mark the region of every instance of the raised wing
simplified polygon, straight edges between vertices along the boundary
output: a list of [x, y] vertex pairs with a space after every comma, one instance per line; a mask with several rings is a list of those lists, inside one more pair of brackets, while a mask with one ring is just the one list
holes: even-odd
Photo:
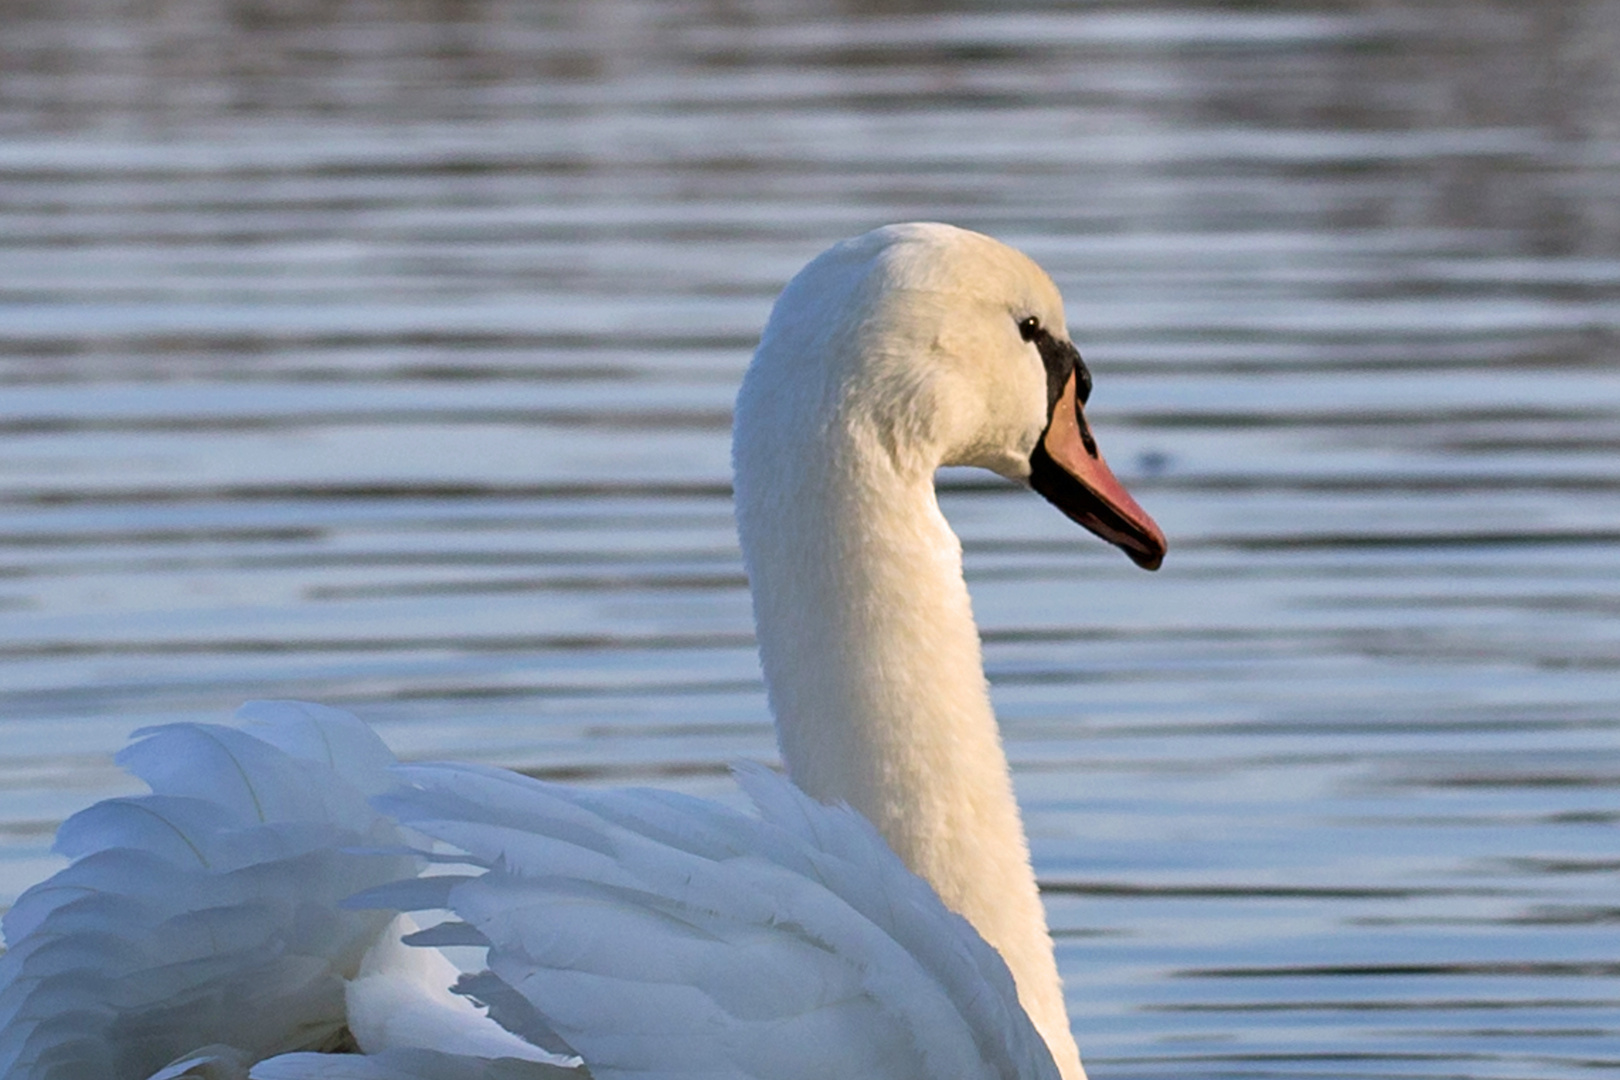
[[0, 1075], [15, 1080], [140, 1080], [203, 1044], [225, 1044], [250, 1062], [271, 1054], [323, 1045], [344, 1025], [344, 984], [389, 914], [340, 908], [340, 901], [358, 891], [417, 872], [418, 859], [400, 853], [404, 839], [366, 800], [388, 785], [392, 755], [361, 721], [337, 710], [295, 703], [254, 703], [239, 715], [245, 729], [192, 723], [147, 729], [119, 757], [119, 763], [149, 784], [152, 794], [104, 801], [72, 817], [59, 832], [55, 848], [75, 862], [23, 895], [2, 921], [9, 950], [0, 959]]
[[584, 790], [545, 784], [507, 772], [472, 766], [436, 765], [396, 769], [409, 786], [376, 801], [400, 822], [463, 850], [477, 875], [424, 878], [375, 890], [356, 901], [412, 910], [450, 908], [458, 919], [414, 936], [414, 943], [488, 946], [488, 972], [462, 983], [505, 1027], [548, 1049], [576, 1052], [598, 1080], [684, 1080], [689, 1077], [788, 1080], [849, 1076], [927, 1080], [1057, 1080], [1050, 1054], [1018, 1004], [1010, 975], [998, 955], [895, 857], [868, 823], [847, 809], [822, 806], [763, 769], [744, 770], [741, 779], [761, 812], [760, 819], [666, 792]]

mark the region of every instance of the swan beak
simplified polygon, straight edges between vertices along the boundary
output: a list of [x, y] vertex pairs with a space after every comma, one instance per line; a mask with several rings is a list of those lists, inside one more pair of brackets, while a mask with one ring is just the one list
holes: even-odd
[[1140, 567], [1151, 571], [1160, 568], [1168, 546], [1162, 530], [1128, 493], [1101, 456], [1076, 396], [1076, 377], [1072, 372], [1052, 410], [1052, 418], [1031, 456], [1030, 485], [1074, 521], [1120, 549]]

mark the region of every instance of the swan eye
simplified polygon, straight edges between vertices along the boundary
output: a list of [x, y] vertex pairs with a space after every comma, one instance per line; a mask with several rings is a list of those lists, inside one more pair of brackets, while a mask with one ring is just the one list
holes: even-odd
[[1043, 329], [1039, 319], [1033, 316], [1028, 316], [1018, 322], [1018, 330], [1023, 340], [1027, 342], [1033, 341], [1037, 336], [1041, 334]]

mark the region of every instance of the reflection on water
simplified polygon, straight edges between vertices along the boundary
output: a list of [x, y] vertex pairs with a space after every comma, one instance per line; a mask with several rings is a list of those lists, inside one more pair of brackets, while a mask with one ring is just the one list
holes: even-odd
[[8, 898], [55, 865], [46, 846], [62, 815], [127, 785], [107, 760], [131, 728], [160, 718], [216, 716], [246, 696], [303, 696], [356, 707], [405, 755], [477, 758], [586, 782], [648, 780], [724, 796], [724, 762], [773, 755], [730, 518], [726, 435], [732, 392], [776, 288], [830, 240], [894, 219], [946, 218], [1022, 245], [1054, 272], [1098, 385], [1094, 411], [1111, 459], [1172, 536], [1171, 562], [1149, 578], [1033, 499], [969, 472], [944, 476], [944, 506], [963, 536], [992, 678], [1056, 931], [1076, 1029], [1095, 1076], [1574, 1077], [1620, 1066], [1620, 954], [1615, 947], [1617, 738], [1620, 331], [1620, 2], [983, 6], [590, 3], [336, 4], [178, 0], [138, 8], [81, 0], [0, 14], [0, 656], [8, 753], [0, 761], [0, 893]]

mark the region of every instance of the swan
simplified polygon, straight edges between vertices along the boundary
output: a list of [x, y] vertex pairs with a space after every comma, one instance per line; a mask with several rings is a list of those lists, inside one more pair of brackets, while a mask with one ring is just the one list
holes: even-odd
[[[31, 1080], [315, 1080], [558, 1080], [695, 1074], [780, 1080], [837, 1075], [1085, 1080], [990, 699], [957, 540], [937, 505], [933, 477], [942, 465], [977, 465], [1029, 486], [1147, 570], [1161, 565], [1166, 538], [1105, 465], [1084, 413], [1092, 380], [1069, 336], [1057, 287], [1029, 257], [987, 236], [939, 223], [890, 225], [832, 246], [793, 277], [774, 306], [737, 400], [733, 438], [736, 516], [786, 779], [756, 766], [737, 770], [754, 815], [662, 791], [587, 791], [469, 765], [400, 765], [368, 727], [342, 711], [300, 702], [250, 703], [230, 725], [178, 724], [142, 730], [118, 758], [152, 793], [102, 801], [64, 822], [55, 845], [71, 865], [25, 893], [3, 919], [8, 950], [0, 960], [0, 1075]], [[456, 947], [477, 958], [465, 974], [440, 950]]]

